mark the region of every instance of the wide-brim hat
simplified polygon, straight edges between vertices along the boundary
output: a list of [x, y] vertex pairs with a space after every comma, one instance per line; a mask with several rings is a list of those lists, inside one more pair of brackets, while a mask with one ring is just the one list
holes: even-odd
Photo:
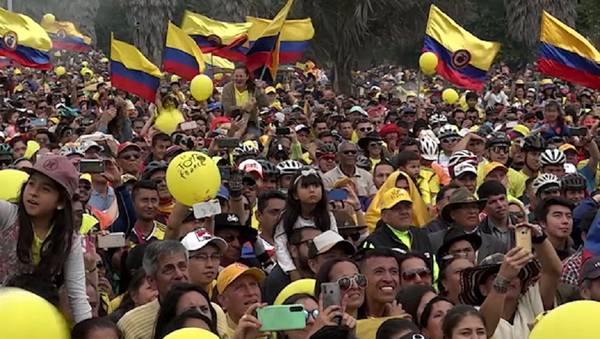
[[374, 132], [370, 132], [358, 141], [358, 146], [362, 149], [367, 150], [368, 146], [371, 141], [383, 141], [383, 139], [379, 134], [379, 133], [372, 131]]
[[[492, 274], [497, 274], [504, 259], [504, 254], [496, 253], [485, 258], [480, 265], [465, 269], [460, 272], [460, 281], [461, 291], [459, 295], [460, 302], [468, 305], [477, 306], [482, 304], [486, 297], [481, 294], [479, 286], [485, 284], [485, 280]], [[518, 275], [521, 281], [521, 289], [520, 294], [524, 294], [528, 289], [533, 280], [541, 273], [541, 266], [538, 261], [534, 259], [521, 269]]]
[[466, 233], [461, 228], [453, 227], [446, 230], [444, 234], [442, 246], [438, 249], [437, 255], [438, 259], [440, 259], [449, 252], [450, 247], [455, 243], [461, 240], [465, 240], [469, 242], [473, 247], [475, 252], [481, 247], [482, 243], [482, 239], [480, 235], [475, 232], [471, 233]]
[[455, 190], [451, 195], [449, 199], [449, 203], [442, 209], [442, 220], [449, 222], [454, 222], [450, 214], [453, 210], [467, 204], [477, 203], [480, 213], [485, 207], [488, 199], [477, 199], [474, 195], [469, 192], [467, 188], [462, 187]]

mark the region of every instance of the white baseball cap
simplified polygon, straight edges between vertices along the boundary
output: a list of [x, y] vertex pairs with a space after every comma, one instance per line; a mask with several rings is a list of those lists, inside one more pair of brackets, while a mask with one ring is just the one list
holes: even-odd
[[181, 240], [181, 244], [189, 251], [196, 251], [201, 249], [210, 244], [213, 244], [218, 247], [219, 253], [223, 254], [226, 250], [228, 246], [226, 241], [220, 237], [216, 237], [211, 233], [204, 228], [198, 230], [190, 232]]
[[309, 129], [306, 125], [302, 124], [300, 124], [295, 126], [295, 132], [299, 132], [301, 130], [308, 130], [310, 133], [310, 127]]
[[463, 162], [456, 165], [453, 170], [454, 174], [455, 175], [451, 178], [457, 178], [466, 173], [472, 173], [476, 175], [477, 177], [477, 168], [470, 163], [468, 162]]
[[253, 159], [249, 159], [240, 163], [238, 169], [248, 173], [253, 172], [254, 172], [258, 173], [261, 178], [263, 177], [263, 169], [261, 164], [255, 160]]

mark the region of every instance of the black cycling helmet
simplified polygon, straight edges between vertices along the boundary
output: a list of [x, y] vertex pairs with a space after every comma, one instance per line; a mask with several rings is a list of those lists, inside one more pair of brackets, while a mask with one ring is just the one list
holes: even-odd
[[578, 173], [569, 173], [564, 176], [561, 180], [561, 188], [564, 190], [583, 190], [587, 188], [587, 180], [582, 174]]
[[526, 137], [523, 139], [521, 147], [523, 151], [527, 152], [528, 151], [542, 151], [547, 148], [547, 144], [544, 138], [538, 135], [533, 135], [535, 136], [530, 136]]
[[511, 144], [511, 140], [507, 133], [500, 131], [495, 131], [497, 132], [493, 132], [486, 137], [486, 148], [489, 148], [496, 145], [503, 145], [510, 146]]
[[475, 133], [480, 136], [484, 138], [485, 138], [493, 132], [493, 130], [490, 126], [486, 125], [481, 125], [477, 130]]
[[145, 168], [141, 176], [140, 180], [150, 180], [150, 176], [154, 173], [158, 171], [166, 171], [168, 167], [168, 163], [165, 161], [155, 161], [157, 160], [150, 162]]
[[272, 162], [265, 159], [257, 159], [257, 161], [261, 164], [263, 172], [264, 175], [271, 176], [279, 176], [281, 173], [279, 169], [276, 164], [272, 163]]

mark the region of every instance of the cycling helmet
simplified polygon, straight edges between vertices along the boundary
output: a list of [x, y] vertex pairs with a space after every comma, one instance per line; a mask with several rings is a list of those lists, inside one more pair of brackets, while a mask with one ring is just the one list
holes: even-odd
[[157, 160], [150, 162], [145, 168], [141, 176], [140, 180], [149, 180], [151, 175], [158, 171], [166, 171], [168, 167], [168, 163], [166, 161], [160, 160], [162, 161], [155, 161]]
[[364, 155], [359, 155], [358, 157], [357, 155], [356, 166], [365, 170], [370, 171], [371, 167], [371, 163], [369, 158]]
[[559, 178], [555, 174], [545, 173], [538, 177], [534, 180], [532, 185], [535, 195], [538, 196], [538, 193], [543, 193], [539, 190], [543, 188], [546, 190], [552, 188], [560, 189], [561, 185]]
[[83, 151], [79, 146], [78, 144], [72, 143], [68, 143], [61, 148], [59, 152], [60, 155], [65, 156], [76, 155], [85, 156], [84, 152]]
[[321, 152], [322, 153], [337, 153], [337, 151], [336, 147], [332, 144], [323, 144], [318, 148], [317, 153]]
[[446, 124], [441, 127], [440, 128], [438, 132], [438, 137], [440, 140], [444, 138], [451, 137], [460, 137], [460, 136], [458, 132], [458, 128], [455, 126], [450, 124]]
[[558, 149], [546, 149], [546, 150], [542, 152], [539, 158], [539, 166], [554, 165], [558, 165], [563, 166], [566, 162], [566, 157], [564, 153]]
[[277, 165], [277, 167], [280, 171], [282, 175], [291, 174], [295, 174], [298, 170], [302, 168], [304, 166], [299, 161], [293, 160], [285, 160]]
[[258, 159], [259, 164], [262, 166], [263, 174], [269, 176], [279, 176], [281, 172], [277, 165], [265, 159]]
[[449, 160], [448, 167], [452, 167], [457, 165], [458, 164], [466, 161], [470, 162], [475, 166], [477, 166], [478, 162], [477, 156], [473, 153], [467, 150], [459, 150], [461, 151], [454, 152], [451, 156]]
[[484, 138], [485, 138], [493, 132], [493, 130], [490, 126], [486, 125], [480, 125], [475, 132], [478, 135]]
[[13, 156], [13, 150], [11, 146], [5, 143], [0, 143], [0, 156], [5, 157], [10, 157], [12, 160]]
[[535, 136], [528, 136], [524, 138], [521, 144], [521, 146], [522, 150], [526, 152], [529, 151], [542, 151], [547, 148], [547, 144], [544, 138], [538, 135], [533, 135]]
[[426, 160], [433, 161], [437, 160], [438, 158], [438, 142], [435, 140], [429, 137], [424, 137], [420, 139], [420, 145], [421, 157]]
[[439, 119], [439, 115], [437, 114], [433, 114], [429, 117], [429, 121], [430, 125], [437, 124], [440, 122]]
[[486, 148], [491, 148], [492, 146], [499, 145], [503, 145], [510, 146], [511, 144], [511, 140], [507, 133], [501, 131], [497, 131], [489, 134], [486, 138]]
[[253, 142], [244, 142], [239, 145], [239, 146], [234, 148], [232, 152], [234, 158], [236, 158], [244, 156], [254, 156], [258, 155], [259, 151], [253, 144]]
[[571, 174], [566, 174], [561, 180], [561, 188], [564, 190], [583, 190], [587, 188], [587, 181], [585, 177], [581, 174], [579, 173], [569, 173]]

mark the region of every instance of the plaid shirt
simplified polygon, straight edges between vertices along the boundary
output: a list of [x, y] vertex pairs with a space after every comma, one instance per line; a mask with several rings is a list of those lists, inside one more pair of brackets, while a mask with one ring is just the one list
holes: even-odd
[[580, 273], [582, 264], [582, 255], [583, 251], [580, 250], [563, 260], [562, 265], [563, 265], [561, 277], [559, 282], [561, 283], [573, 285], [578, 286], [579, 284]]

